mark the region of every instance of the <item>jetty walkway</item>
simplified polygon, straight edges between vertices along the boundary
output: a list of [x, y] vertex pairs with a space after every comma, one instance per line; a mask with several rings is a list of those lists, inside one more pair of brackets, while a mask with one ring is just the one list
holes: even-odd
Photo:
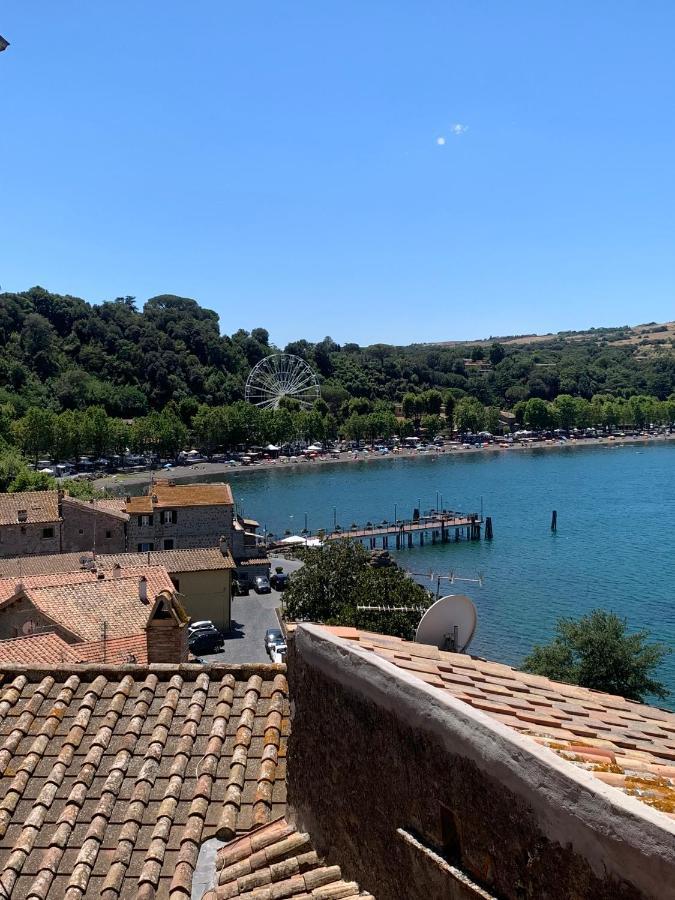
[[322, 536], [324, 541], [333, 541], [347, 538], [360, 541], [372, 549], [376, 548], [379, 539], [383, 549], [388, 549], [390, 538], [395, 549], [413, 548], [416, 536], [420, 547], [429, 542], [433, 544], [464, 540], [480, 540], [485, 526], [485, 538], [492, 539], [492, 522], [490, 517], [484, 519], [477, 514], [436, 513], [407, 521], [387, 522], [377, 525], [347, 529], [338, 529]]

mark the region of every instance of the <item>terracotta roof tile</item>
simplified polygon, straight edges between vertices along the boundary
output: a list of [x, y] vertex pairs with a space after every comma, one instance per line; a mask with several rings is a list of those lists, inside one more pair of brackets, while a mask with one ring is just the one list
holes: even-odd
[[[73, 900], [95, 896], [103, 899], [188, 896], [201, 841], [214, 835], [215, 824], [226, 800], [228, 781], [219, 772], [232, 770], [234, 750], [244, 731], [250, 730], [250, 748], [243, 765], [243, 783], [256, 786], [271, 776], [265, 733], [272, 702], [278, 699], [284, 719], [289, 715], [283, 667], [163, 666], [129, 668], [127, 672], [111, 666], [70, 666], [53, 671], [0, 667], [0, 835], [0, 883], [8, 896]], [[255, 790], [242, 793], [233, 830], [235, 836], [254, 819]], [[285, 801], [283, 771], [274, 775], [282, 805]], [[279, 737], [285, 752], [285, 737]]]
[[96, 563], [99, 568], [110, 568], [118, 563], [123, 567], [145, 565], [156, 565], [163, 566], [169, 572], [173, 573], [227, 569], [235, 569], [235, 564], [229, 552], [223, 553], [219, 547], [203, 548], [149, 551], [144, 553], [105, 554], [96, 556]]
[[240, 837], [219, 851], [217, 857], [218, 887], [204, 896], [203, 900], [230, 900], [235, 897], [244, 900], [269, 900], [273, 898], [347, 898], [358, 898], [374, 900], [371, 895], [361, 892], [357, 883], [343, 880], [340, 868], [324, 864], [312, 847], [309, 835], [295, 830], [283, 817], [255, 830], [250, 836]]
[[[21, 590], [33, 605], [52, 621], [83, 641], [100, 641], [103, 621], [107, 622], [107, 634], [109, 638], [125, 637], [142, 633], [148, 623], [157, 596], [164, 591], [174, 597], [175, 589], [165, 569], [158, 566], [123, 570], [119, 578], [109, 575], [100, 580], [98, 573], [84, 571], [51, 575], [33, 576], [22, 581]], [[10, 603], [17, 594], [18, 585], [14, 579], [0, 579], [0, 605]], [[142, 575], [147, 579], [148, 604], [139, 600], [139, 581]]]
[[75, 648], [55, 633], [45, 633], [5, 640], [0, 640], [0, 666], [7, 663], [41, 665], [69, 662], [79, 662], [83, 659], [75, 652]]
[[58, 491], [50, 491], [7, 493], [0, 494], [0, 525], [15, 525], [28, 523], [59, 522]]
[[[338, 637], [353, 642], [426, 682], [439, 688], [554, 751], [559, 755], [663, 812], [675, 812], [675, 713], [577, 686], [554, 682], [544, 677], [521, 672], [508, 666], [464, 655], [446, 652], [394, 638], [351, 629], [321, 626]], [[622, 778], [606, 779], [607, 772]]]
[[147, 496], [127, 498], [125, 509], [129, 514], [150, 513], [155, 509], [221, 505], [232, 506], [234, 502], [230, 486], [225, 483], [174, 484], [168, 481], [163, 480], [152, 483]]
[[128, 514], [125, 510], [126, 501], [125, 498], [113, 499], [96, 499], [87, 501], [71, 497], [66, 495], [62, 499], [63, 506], [70, 505], [82, 509], [93, 510], [99, 513], [103, 516], [108, 516], [125, 521], [129, 518]]

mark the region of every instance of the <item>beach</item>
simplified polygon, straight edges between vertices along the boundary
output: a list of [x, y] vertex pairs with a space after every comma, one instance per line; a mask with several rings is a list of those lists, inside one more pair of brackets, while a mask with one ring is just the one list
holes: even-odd
[[290, 470], [299, 472], [313, 470], [319, 467], [332, 467], [352, 463], [365, 463], [401, 459], [425, 459], [445, 457], [475, 456], [479, 454], [496, 454], [548, 450], [564, 450], [631, 445], [657, 445], [675, 440], [675, 434], [570, 439], [563, 441], [549, 439], [515, 443], [504, 446], [497, 443], [454, 448], [444, 447], [431, 447], [423, 453], [416, 449], [402, 449], [395, 453], [363, 452], [343, 451], [338, 458], [328, 454], [318, 455], [313, 458], [298, 457], [294, 459], [280, 458], [260, 461], [246, 466], [239, 464], [233, 467], [225, 463], [201, 462], [186, 466], [177, 466], [169, 470], [161, 469], [127, 474], [123, 473], [98, 479], [94, 483], [94, 487], [101, 490], [123, 489], [127, 486], [140, 486], [148, 483], [154, 478], [163, 478], [175, 481], [196, 481], [201, 475], [212, 480], [218, 476], [230, 478], [266, 470]]

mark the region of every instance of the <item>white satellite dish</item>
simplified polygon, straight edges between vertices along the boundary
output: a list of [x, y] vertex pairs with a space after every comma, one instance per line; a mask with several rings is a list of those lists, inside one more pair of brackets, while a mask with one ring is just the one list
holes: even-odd
[[433, 645], [440, 649], [460, 653], [465, 651], [472, 639], [476, 628], [477, 620], [476, 608], [470, 598], [464, 595], [448, 595], [437, 600], [424, 614], [418, 626], [415, 638], [416, 643]]

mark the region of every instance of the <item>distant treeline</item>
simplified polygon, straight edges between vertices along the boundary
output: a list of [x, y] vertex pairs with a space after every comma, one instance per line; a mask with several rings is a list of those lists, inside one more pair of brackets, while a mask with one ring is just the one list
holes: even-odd
[[58, 412], [100, 406], [112, 417], [132, 418], [163, 409], [172, 400], [185, 424], [201, 404], [227, 407], [244, 398], [245, 382], [251, 367], [277, 348], [303, 357], [320, 375], [322, 398], [339, 423], [352, 414], [345, 403], [354, 397], [400, 405], [405, 395], [437, 390], [456, 399], [473, 396], [486, 407], [508, 408], [531, 398], [552, 401], [561, 393], [590, 400], [597, 394], [624, 397], [647, 395], [665, 401], [675, 390], [675, 358], [670, 337], [652, 340], [649, 356], [640, 345], [621, 343], [629, 329], [596, 329], [586, 335], [556, 336], [526, 344], [457, 345], [447, 346], [430, 344], [401, 347], [380, 344], [364, 347], [354, 343], [339, 345], [328, 336], [316, 344], [300, 339], [281, 349], [273, 346], [264, 327], [222, 335], [218, 315], [190, 299], [167, 295], [150, 298], [140, 311], [132, 297], [121, 297], [95, 306], [75, 297], [56, 295], [37, 287], [25, 292], [0, 294], [0, 404], [11, 403], [20, 416], [31, 406]]

